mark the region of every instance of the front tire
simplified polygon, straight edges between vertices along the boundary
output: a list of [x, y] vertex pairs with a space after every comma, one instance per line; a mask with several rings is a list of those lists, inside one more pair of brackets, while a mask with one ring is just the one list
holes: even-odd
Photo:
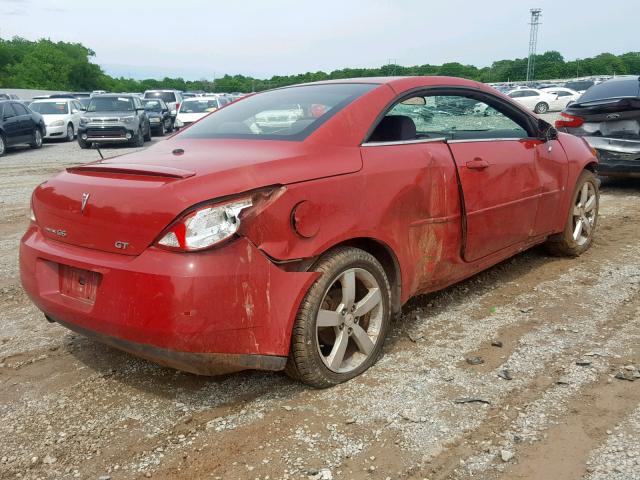
[[152, 134], [151, 133], [151, 127], [149, 123], [147, 123], [147, 127], [146, 132], [144, 135], [144, 141], [151, 141]]
[[391, 313], [390, 304], [390, 287], [385, 271], [379, 262], [371, 254], [356, 248], [339, 248], [322, 256], [312, 269], [323, 274], [311, 287], [301, 303], [292, 332], [290, 352], [286, 369], [289, 375], [313, 387], [326, 388], [349, 380], [359, 375], [373, 365], [381, 354], [384, 341], [390, 326]]
[[143, 147], [144, 145], [144, 136], [141, 128], [139, 128], [137, 132], [132, 139], [131, 142], [134, 147]]
[[564, 231], [549, 238], [545, 245], [548, 251], [554, 255], [576, 257], [585, 252], [592, 244], [597, 223], [599, 206], [599, 190], [598, 181], [594, 173], [585, 169], [579, 177], [572, 198], [571, 206]]
[[42, 147], [43, 141], [42, 133], [40, 129], [36, 128], [33, 133], [33, 135], [32, 142], [29, 144], [31, 148], [36, 149], [38, 149]]
[[549, 105], [545, 102], [541, 102], [535, 105], [534, 112], [538, 114], [542, 114], [546, 113], [549, 109]]
[[65, 139], [66, 142], [70, 142], [74, 140], [75, 136], [75, 132], [74, 129], [73, 124], [69, 124], [67, 127], [67, 133]]
[[91, 143], [85, 140], [84, 140], [78, 136], [78, 143], [81, 149], [87, 149], [91, 148]]
[[4, 135], [0, 133], [0, 157], [4, 156], [4, 155], [6, 152], [6, 141]]

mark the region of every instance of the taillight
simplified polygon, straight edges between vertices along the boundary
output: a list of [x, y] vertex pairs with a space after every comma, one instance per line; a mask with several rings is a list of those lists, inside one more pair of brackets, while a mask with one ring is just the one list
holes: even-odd
[[231, 201], [214, 204], [204, 205], [188, 212], [171, 225], [161, 236], [157, 242], [158, 246], [172, 250], [189, 251], [196, 251], [209, 248], [233, 236], [237, 231], [240, 225], [240, 213], [253, 205], [252, 197], [242, 197]]
[[562, 118], [555, 121], [555, 127], [558, 128], [565, 128], [563, 127], [574, 128], [579, 127], [584, 124], [584, 120], [582, 117], [576, 116], [563, 112], [559, 114]]
[[177, 111], [180, 107], [180, 103], [178, 102], [176, 102], [176, 106], [175, 108]]

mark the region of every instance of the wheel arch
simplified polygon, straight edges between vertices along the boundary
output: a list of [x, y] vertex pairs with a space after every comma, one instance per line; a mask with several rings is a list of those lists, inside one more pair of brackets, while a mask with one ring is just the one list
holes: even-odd
[[369, 237], [356, 237], [341, 242], [334, 245], [321, 254], [323, 255], [329, 251], [339, 247], [351, 247], [361, 249], [374, 256], [381, 264], [387, 275], [391, 289], [391, 306], [392, 314], [396, 314], [401, 311], [402, 303], [402, 280], [400, 264], [396, 255], [392, 249], [385, 243], [379, 240]]

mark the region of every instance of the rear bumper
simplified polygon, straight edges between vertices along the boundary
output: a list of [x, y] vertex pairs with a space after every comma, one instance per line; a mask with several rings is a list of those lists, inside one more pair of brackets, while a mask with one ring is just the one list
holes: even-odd
[[161, 365], [200, 375], [219, 375], [231, 373], [248, 369], [277, 371], [285, 368], [287, 356], [281, 356], [246, 354], [204, 353], [183, 352], [161, 348], [151, 345], [138, 343], [107, 335], [81, 327], [76, 324], [63, 321], [47, 316], [48, 320], [59, 324], [75, 332], [131, 354], [151, 361]]
[[584, 138], [588, 144], [597, 150], [599, 159], [598, 173], [605, 176], [615, 176], [640, 175], [640, 140], [615, 139], [615, 138], [585, 136]]
[[[188, 254], [170, 252], [151, 247], [136, 257], [110, 253], [73, 246], [45, 238], [37, 227], [31, 226], [22, 239], [20, 247], [20, 270], [23, 287], [32, 300], [47, 316], [63, 325], [121, 349], [168, 366], [200, 374], [226, 373], [247, 368], [278, 369], [284, 366], [284, 359], [288, 354], [291, 330], [301, 299], [318, 274], [307, 272], [287, 272], [276, 266], [246, 239], [240, 238], [215, 250]], [[64, 293], [62, 265], [95, 272], [98, 278], [94, 297], [89, 300], [72, 297]]]

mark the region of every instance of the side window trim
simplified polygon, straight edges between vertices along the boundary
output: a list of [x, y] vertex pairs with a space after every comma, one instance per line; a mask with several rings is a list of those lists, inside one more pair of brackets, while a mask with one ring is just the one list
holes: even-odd
[[392, 141], [384, 142], [365, 142], [360, 145], [363, 147], [368, 147], [387, 146], [398, 145], [415, 144], [426, 143], [445, 142], [447, 141], [446, 137], [436, 137], [432, 138], [427, 138], [411, 140]]

